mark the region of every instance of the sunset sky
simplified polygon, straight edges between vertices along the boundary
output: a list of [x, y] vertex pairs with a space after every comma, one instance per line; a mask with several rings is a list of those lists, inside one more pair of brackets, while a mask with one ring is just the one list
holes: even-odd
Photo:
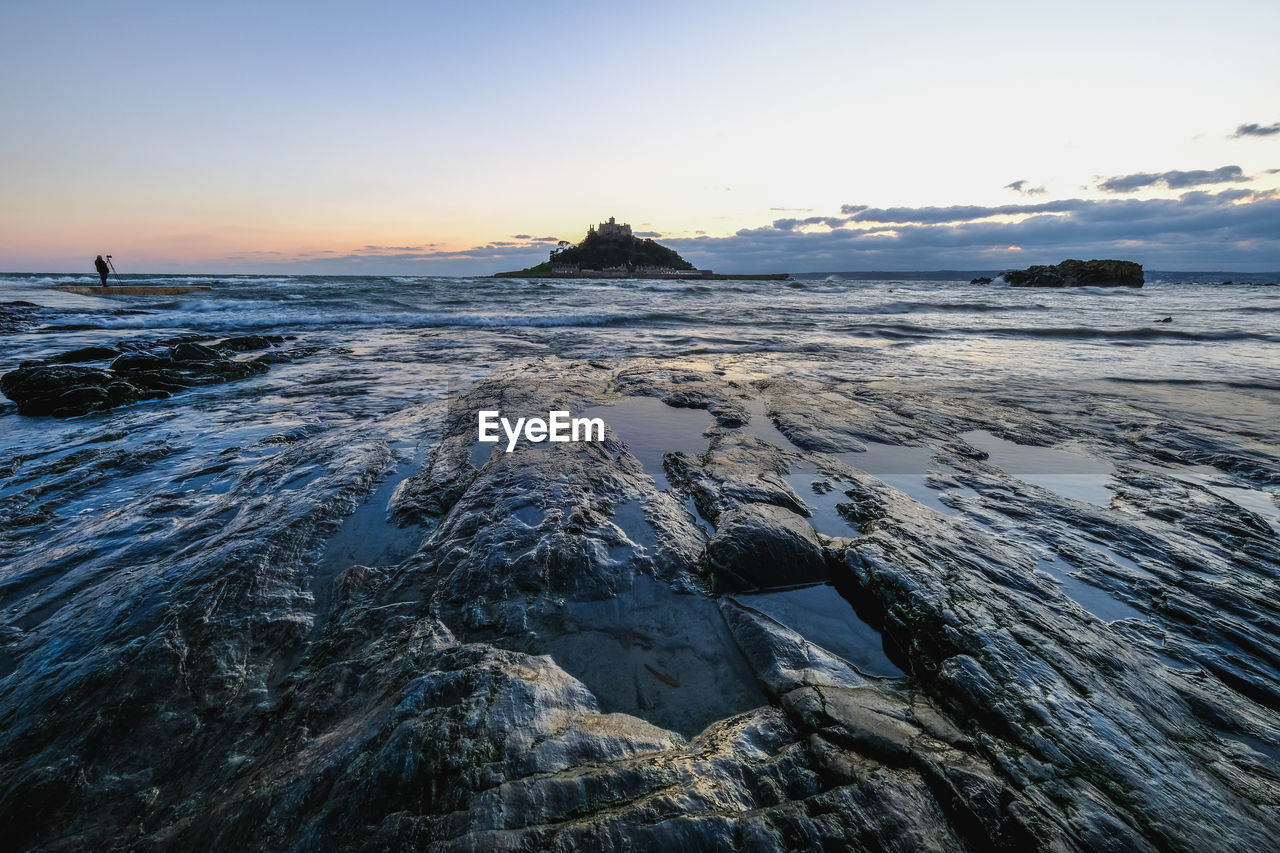
[[729, 272], [1007, 267], [1084, 255], [1133, 258], [1157, 269], [1280, 270], [1280, 4], [1275, 2], [1165, 3], [591, 3], [67, 3], [8, 3], [0, 14], [6, 49], [0, 55], [0, 270], [86, 272], [95, 253], [112, 252], [121, 272], [228, 272], [468, 274], [515, 268], [546, 259], [547, 238], [580, 239], [588, 224], [612, 216], [657, 235], [698, 265]]

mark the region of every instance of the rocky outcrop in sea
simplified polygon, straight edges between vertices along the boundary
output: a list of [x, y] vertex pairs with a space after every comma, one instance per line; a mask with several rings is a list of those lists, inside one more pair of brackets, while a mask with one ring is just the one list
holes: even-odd
[[[271, 348], [285, 339], [279, 336], [267, 337], [255, 335], [210, 340], [197, 335], [157, 342], [130, 341], [120, 347], [92, 346], [69, 351], [38, 361], [24, 362], [20, 368], [0, 375], [0, 392], [17, 404], [20, 415], [71, 417], [147, 400], [160, 399], [196, 386], [245, 378], [267, 372], [271, 363], [290, 359], [279, 352], [254, 358], [236, 359], [237, 353]], [[105, 366], [83, 366], [99, 362]]]
[[1134, 262], [1115, 260], [1094, 260], [1084, 261], [1069, 259], [1055, 265], [1036, 265], [1023, 270], [1017, 270], [1003, 273], [1001, 277], [1013, 287], [1056, 287], [1079, 286], [1107, 287], [1111, 286], [1142, 287], [1144, 283], [1142, 266]]

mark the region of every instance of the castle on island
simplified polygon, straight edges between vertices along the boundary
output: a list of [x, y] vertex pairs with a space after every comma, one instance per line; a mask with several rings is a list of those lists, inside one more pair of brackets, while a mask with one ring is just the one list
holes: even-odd
[[629, 223], [617, 224], [614, 217], [611, 216], [607, 223], [601, 223], [597, 226], [588, 226], [588, 236], [596, 234], [603, 238], [612, 239], [630, 238], [633, 236], [631, 227]]
[[[689, 272], [674, 266], [654, 264], [629, 265], [625, 263], [602, 267], [596, 270], [584, 270], [580, 263], [569, 263], [557, 262], [557, 257], [563, 253], [566, 248], [575, 248], [566, 241], [562, 241], [561, 245], [551, 252], [551, 271], [553, 275], [565, 277], [591, 276], [608, 277], [638, 275], [660, 277], [675, 276], [688, 277]], [[588, 226], [586, 237], [581, 245], [585, 245], [597, 240], [619, 241], [630, 244], [635, 238], [630, 223], [617, 223], [616, 218], [611, 216], [606, 222]], [[703, 271], [693, 271], [699, 274]]]
[[[568, 277], [577, 277], [582, 275], [615, 276], [626, 276], [632, 274], [663, 276], [681, 274], [682, 270], [673, 267], [652, 265], [629, 267], [626, 263], [603, 267], [594, 271], [584, 271], [579, 263], [557, 263], [557, 256], [563, 253], [566, 248], [573, 248], [567, 241], [563, 241], [559, 248], [551, 252], [551, 270], [553, 275]], [[631, 225], [627, 223], [617, 223], [615, 217], [611, 216], [608, 221], [588, 226], [587, 233], [582, 246], [596, 240], [623, 241], [629, 243], [635, 239]]]
[[736, 276], [718, 275], [711, 270], [697, 269], [672, 249], [659, 245], [650, 237], [638, 238], [629, 223], [619, 223], [611, 216], [606, 222], [588, 226], [586, 237], [578, 244], [562, 239], [551, 250], [547, 261], [527, 269], [493, 274], [495, 277], [528, 278], [641, 278], [668, 279], [718, 279], [735, 278], [781, 280], [787, 278], [786, 273]]

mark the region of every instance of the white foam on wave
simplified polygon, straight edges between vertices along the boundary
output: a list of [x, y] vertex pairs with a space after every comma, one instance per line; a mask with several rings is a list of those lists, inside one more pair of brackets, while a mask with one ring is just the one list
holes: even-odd
[[509, 328], [541, 328], [620, 325], [634, 322], [672, 320], [672, 315], [649, 312], [607, 312], [549, 315], [496, 314], [489, 315], [405, 312], [370, 313], [364, 312], [330, 312], [319, 318], [311, 310], [263, 310], [261, 303], [247, 303], [241, 308], [221, 305], [211, 310], [189, 310], [186, 305], [177, 311], [152, 313], [63, 315], [52, 326], [84, 326], [108, 329], [186, 328], [211, 329], [258, 329], [282, 327], [306, 327], [343, 325], [390, 326], [451, 326]]

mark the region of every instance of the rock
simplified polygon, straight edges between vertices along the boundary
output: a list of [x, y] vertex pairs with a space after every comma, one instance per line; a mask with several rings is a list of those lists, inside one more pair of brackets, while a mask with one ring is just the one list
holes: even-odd
[[174, 361], [185, 362], [203, 362], [223, 360], [227, 357], [217, 350], [197, 343], [182, 342], [173, 346], [171, 350], [171, 357]]
[[748, 503], [727, 510], [718, 518], [715, 535], [707, 545], [707, 558], [712, 567], [729, 580], [749, 586], [768, 587], [803, 583], [827, 579], [828, 571], [824, 553], [812, 527], [805, 518], [788, 509], [768, 504]]
[[214, 344], [215, 348], [241, 352], [271, 348], [273, 341], [267, 337], [260, 335], [250, 335], [226, 338]]
[[1114, 260], [1094, 260], [1084, 261], [1069, 259], [1055, 265], [1036, 265], [1021, 271], [1012, 271], [1002, 274], [1003, 279], [1013, 287], [1112, 286], [1142, 287], [1144, 282], [1142, 266], [1134, 262]]
[[[1196, 727], [1184, 702], [1200, 688], [1134, 652], [1133, 646], [1099, 621], [1074, 617], [1056, 601], [1058, 590], [1031, 584], [1011, 556], [988, 544], [982, 559], [957, 572], [948, 571], [975, 543], [936, 524], [932, 532], [882, 519], [874, 537], [856, 541], [846, 558], [860, 585], [886, 604], [885, 625], [908, 651], [913, 671], [932, 695], [943, 697], [953, 719], [998, 736], [1003, 763], [1014, 784], [1025, 789], [1044, 766], [1089, 766], [1088, 785], [1056, 786], [1051, 795], [1069, 798], [1077, 832], [1093, 846], [1109, 835], [1120, 849], [1212, 849], [1225, 820], [1233, 827], [1231, 847], [1255, 847], [1267, 831], [1252, 822], [1263, 819], [1256, 805], [1233, 794], [1245, 767], [1218, 759], [1220, 750], [1208, 742], [1172, 744], [1171, 732], [1184, 726]], [[1124, 814], [1168, 815], [1177, 812], [1184, 819], [1146, 823], [1139, 829], [1125, 826]], [[1156, 764], [1149, 772], [1134, 764], [1134, 755], [1149, 755]], [[1016, 611], [1018, 626], [1011, 631], [1003, 627]]]
[[168, 354], [160, 355], [147, 352], [122, 354], [110, 363], [109, 369], [116, 372], [151, 371], [166, 369], [173, 366], [173, 360]]
[[69, 351], [59, 354], [45, 360], [45, 363], [66, 364], [105, 360], [114, 358], [120, 354], [120, 350], [112, 347], [96, 346], [90, 346]]
[[[118, 350], [104, 347], [75, 350], [35, 363], [29, 363], [0, 377], [0, 391], [16, 403], [20, 414], [34, 416], [71, 417], [152, 399], [158, 399], [195, 386], [245, 378], [267, 372], [268, 364], [262, 360], [234, 362], [215, 349], [183, 341], [161, 355], [143, 350], [125, 352], [117, 355]], [[95, 360], [116, 355], [107, 369], [67, 366], [63, 362]]]
[[971, 279], [969, 283], [975, 285], [979, 284], [983, 284], [983, 285], [992, 283], [993, 279], [989, 277], [976, 277], [978, 278]]
[[705, 409], [709, 411], [720, 425], [732, 428], [740, 427], [748, 422], [749, 417], [741, 405], [725, 402], [714, 394], [709, 394], [702, 390], [682, 388], [662, 397], [662, 402], [672, 407]]
[[781, 696], [801, 687], [859, 687], [868, 681], [852, 666], [838, 657], [807, 641], [798, 633], [731, 597], [721, 600], [721, 611], [737, 643], [765, 689], [773, 696]]
[[208, 340], [208, 335], [192, 334], [172, 336], [160, 339], [154, 343], [159, 346], [171, 347], [177, 344], [198, 342]]
[[11, 371], [0, 377], [0, 390], [10, 399], [17, 403], [19, 414], [32, 416], [49, 415], [57, 417], [69, 417], [142, 400], [168, 396], [164, 390], [141, 388], [120, 380], [112, 371], [81, 367], [38, 366]]
[[1167, 316], [1154, 322], [1161, 323], [1171, 323], [1173, 320], [1171, 316]]
[[[1270, 430], [1241, 443], [1217, 417], [1178, 420], [1123, 391], [1057, 389], [1022, 409], [1005, 386], [987, 396], [786, 377], [739, 384], [643, 358], [587, 365], [547, 357], [440, 400], [396, 411], [397, 438], [416, 434], [430, 450], [421, 464], [393, 456], [385, 418], [296, 425], [193, 469], [168, 435], [133, 441], [123, 417], [106, 432], [81, 423], [65, 452], [4, 460], [0, 539], [0, 824], [15, 849], [812, 850], [1265, 850], [1280, 836], [1280, 706], [1275, 569], [1280, 547], [1266, 520], [1154, 463], [1208, 464], [1240, 487], [1280, 484]], [[473, 455], [477, 408], [496, 408], [513, 417], [605, 404], [633, 391], [685, 399], [715, 411], [767, 412], [807, 446], [720, 421], [697, 451], [664, 456], [673, 491], [662, 490], [612, 430], [604, 442]], [[822, 647], [809, 611], [788, 624], [714, 590], [706, 566], [719, 564], [761, 583], [830, 578], [851, 594], [873, 642], [881, 629], [905, 676], [873, 679]], [[1092, 506], [1018, 480], [968, 443], [973, 429], [1050, 445], [1069, 440], [1114, 463], [1115, 506]], [[949, 517], [862, 471], [848, 449], [859, 438], [929, 447], [962, 514]], [[116, 385], [183, 383], [245, 364], [222, 359], [137, 371], [46, 364], [4, 375], [111, 396]], [[853, 499], [867, 526], [856, 539], [815, 535], [787, 479], [803, 469], [832, 487], [805, 500]], [[84, 482], [148, 467], [171, 486], [83, 516]], [[1137, 615], [1105, 622], [1072, 597], [1084, 589], [1120, 599]], [[354, 536], [406, 543], [378, 564], [337, 547]], [[685, 728], [662, 714], [674, 707], [707, 706], [745, 684], [733, 703]], [[682, 505], [689, 496], [717, 528], [709, 542]], [[70, 527], [49, 524], [61, 506], [76, 514]], [[421, 526], [415, 530], [382, 523], [387, 511]], [[1069, 563], [1072, 585], [1040, 569]], [[205, 475], [223, 478], [218, 490], [189, 488]]]
[[17, 300], [0, 303], [0, 332], [13, 332], [28, 328], [34, 323], [38, 315], [42, 313], [57, 313], [29, 302]]

